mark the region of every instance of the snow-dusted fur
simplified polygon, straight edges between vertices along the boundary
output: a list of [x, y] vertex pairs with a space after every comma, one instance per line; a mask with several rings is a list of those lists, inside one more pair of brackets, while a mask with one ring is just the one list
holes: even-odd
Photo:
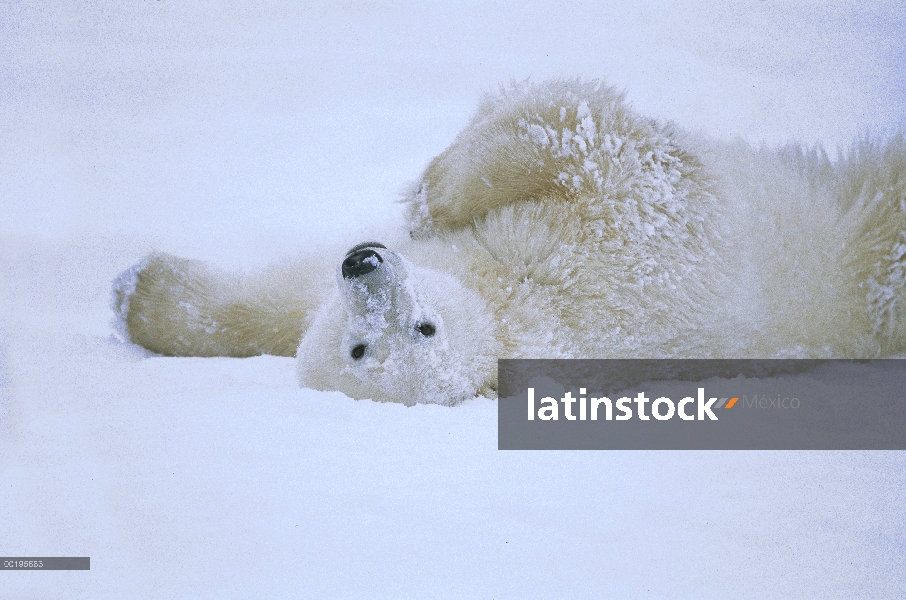
[[902, 135], [856, 143], [847, 157], [832, 163], [821, 149], [754, 149], [744, 144], [712, 142], [636, 114], [613, 89], [598, 82], [569, 81], [514, 85], [484, 99], [473, 119], [448, 150], [434, 160], [407, 196], [409, 231], [388, 233], [382, 243], [363, 246], [376, 254], [370, 273], [343, 278], [343, 251], [333, 257], [335, 273], [315, 262], [248, 280], [214, 272], [201, 264], [164, 255], [151, 256], [116, 285], [116, 304], [130, 339], [156, 352], [169, 355], [297, 354], [300, 384], [318, 389], [342, 391], [356, 398], [449, 404], [495, 389], [497, 357], [880, 357], [906, 349], [906, 144]]

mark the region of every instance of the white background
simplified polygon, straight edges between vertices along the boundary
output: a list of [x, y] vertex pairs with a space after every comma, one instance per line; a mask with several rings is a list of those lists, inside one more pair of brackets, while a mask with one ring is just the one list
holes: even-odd
[[455, 408], [387, 406], [296, 388], [291, 358], [191, 359], [150, 358], [114, 337], [108, 304], [111, 279], [153, 248], [247, 270], [287, 255], [316, 252], [400, 223], [399, 193], [466, 123], [481, 94], [511, 80], [557, 76], [602, 77], [622, 89], [638, 111], [713, 135], [775, 145], [791, 140], [845, 151], [858, 135], [889, 133], [906, 122], [906, 10], [901, 2], [725, 2], [446, 2], [193, 2], [122, 0], [115, 2], [0, 2], [0, 556], [92, 556], [91, 572], [0, 573], [0, 598], [366, 597], [385, 598], [637, 598], [902, 597], [906, 594], [906, 459], [899, 453], [497, 452], [495, 402], [479, 399]]

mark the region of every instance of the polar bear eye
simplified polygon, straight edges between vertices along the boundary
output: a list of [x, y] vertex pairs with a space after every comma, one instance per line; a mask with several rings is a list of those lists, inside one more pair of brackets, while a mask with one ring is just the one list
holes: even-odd
[[351, 354], [352, 358], [357, 360], [362, 358], [365, 352], [366, 347], [364, 344], [360, 344], [351, 349]]
[[421, 323], [416, 326], [416, 330], [422, 335], [426, 337], [430, 337], [435, 335], [435, 328], [432, 324], [428, 323]]

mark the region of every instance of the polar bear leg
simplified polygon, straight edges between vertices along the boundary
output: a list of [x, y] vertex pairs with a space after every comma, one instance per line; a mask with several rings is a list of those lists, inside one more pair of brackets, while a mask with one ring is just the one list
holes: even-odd
[[114, 283], [113, 302], [118, 327], [125, 338], [154, 352], [169, 356], [228, 356], [241, 357], [267, 354], [294, 356], [308, 317], [326, 290], [315, 290], [321, 283], [307, 277], [304, 268], [273, 269], [259, 278], [246, 280], [220, 272], [198, 261], [187, 260], [164, 254], [154, 254], [119, 276]]
[[491, 211], [524, 200], [536, 200], [552, 196], [561, 197], [574, 181], [588, 180], [593, 187], [602, 182], [593, 180], [594, 165], [604, 162], [612, 140], [601, 136], [607, 133], [624, 134], [622, 125], [638, 120], [623, 104], [621, 94], [598, 81], [552, 80], [540, 85], [516, 84], [485, 97], [469, 124], [448, 149], [434, 159], [405, 198], [411, 235], [417, 238], [428, 238], [438, 232], [455, 230], [470, 226]]

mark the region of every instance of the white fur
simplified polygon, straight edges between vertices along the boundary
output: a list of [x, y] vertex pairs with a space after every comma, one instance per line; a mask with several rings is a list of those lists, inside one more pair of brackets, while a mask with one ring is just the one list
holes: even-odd
[[[262, 352], [291, 354], [297, 340], [299, 384], [378, 400], [451, 404], [495, 389], [497, 357], [878, 357], [906, 350], [906, 145], [901, 134], [886, 141], [863, 140], [844, 158], [833, 163], [819, 149], [753, 149], [745, 144], [705, 140], [635, 114], [612, 89], [597, 82], [559, 81], [519, 84], [487, 97], [466, 129], [429, 166], [407, 196], [410, 237], [378, 251], [383, 261], [371, 274], [344, 279], [335, 255], [335, 288], [322, 279], [329, 270], [314, 262], [283, 277], [266, 277], [253, 286], [172, 257], [153, 256], [117, 294], [132, 340], [167, 354], [246, 355]], [[430, 338], [417, 332], [423, 321], [437, 328]], [[350, 353], [359, 344], [368, 349], [360, 359]], [[217, 323], [212, 334], [197, 324]]]

